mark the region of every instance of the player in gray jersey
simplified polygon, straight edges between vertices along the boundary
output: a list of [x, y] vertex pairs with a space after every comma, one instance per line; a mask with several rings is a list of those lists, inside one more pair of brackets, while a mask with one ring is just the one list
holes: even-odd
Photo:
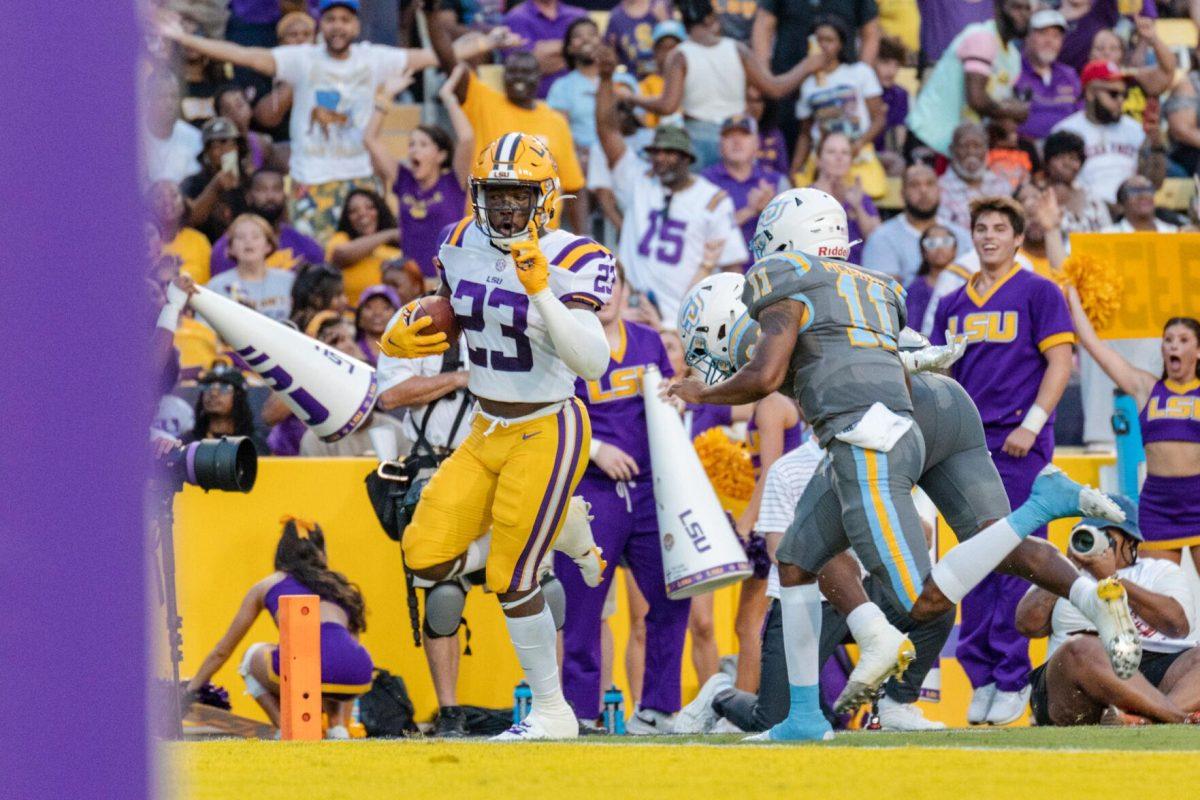
[[[910, 493], [925, 470], [925, 441], [912, 416], [913, 407], [896, 341], [905, 320], [903, 292], [894, 281], [843, 261], [849, 249], [844, 211], [835, 199], [815, 189], [784, 192], [762, 214], [752, 247], [757, 262], [746, 276], [742, 308], [716, 301], [727, 296], [703, 281], [685, 299], [679, 323], [690, 362], [716, 365], [715, 373], [732, 376], [712, 386], [693, 380], [674, 385], [672, 392], [688, 402], [736, 404], [753, 401], [789, 382], [827, 453], [826, 486], [837, 503], [828, 512], [842, 523], [850, 541], [862, 542], [869, 568], [890, 584], [899, 605], [917, 619], [942, 613], [1003, 560], [1028, 535], [1049, 520], [1095, 509], [1101, 514], [1121, 515], [1110, 500], [1053, 470], [1041, 477], [1028, 503], [951, 551], [931, 577], [923, 530]], [[820, 606], [815, 574], [789, 564], [780, 564], [791, 703], [789, 718], [766, 734], [773, 740], [820, 739], [830, 732], [819, 710], [815, 645]], [[856, 606], [846, 620], [863, 653], [851, 679], [859, 696], [869, 694], [890, 675], [901, 673], [913, 657], [913, 647], [873, 603]], [[805, 525], [821, 485], [811, 483], [800, 502], [796, 524]], [[735, 370], [730, 358], [747, 354], [749, 362]], [[1110, 625], [1128, 637], [1133, 623]]]

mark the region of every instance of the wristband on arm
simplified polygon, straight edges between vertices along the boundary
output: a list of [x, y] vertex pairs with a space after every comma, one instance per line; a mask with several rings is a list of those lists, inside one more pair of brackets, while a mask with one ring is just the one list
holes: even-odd
[[1041, 432], [1048, 420], [1050, 414], [1034, 403], [1028, 411], [1023, 420], [1020, 427], [1030, 431], [1036, 436]]

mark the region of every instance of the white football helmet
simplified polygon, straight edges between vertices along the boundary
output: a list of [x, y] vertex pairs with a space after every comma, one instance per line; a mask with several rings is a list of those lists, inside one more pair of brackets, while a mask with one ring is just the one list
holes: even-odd
[[683, 343], [686, 363], [698, 371], [705, 382], [711, 385], [731, 376], [749, 360], [753, 346], [757, 340], [758, 326], [749, 316], [747, 308], [742, 299], [745, 282], [744, 275], [733, 273], [718, 273], [702, 280], [691, 289], [682, 301], [678, 324]]
[[820, 257], [848, 259], [850, 250], [847, 215], [841, 204], [829, 194], [811, 187], [785, 191], [774, 198], [760, 214], [750, 248], [755, 262], [777, 251], [799, 251]]

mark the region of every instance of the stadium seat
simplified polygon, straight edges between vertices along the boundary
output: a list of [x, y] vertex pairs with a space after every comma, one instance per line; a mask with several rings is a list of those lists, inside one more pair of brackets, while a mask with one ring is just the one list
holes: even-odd
[[606, 32], [610, 14], [608, 10], [589, 10], [588, 15], [597, 26], [602, 34]]
[[1156, 206], [1176, 211], [1186, 211], [1196, 191], [1194, 181], [1190, 178], [1167, 178], [1156, 194], [1155, 201]]
[[887, 190], [884, 196], [876, 201], [876, 205], [880, 210], [897, 211], [903, 209], [903, 200], [901, 194], [901, 178], [896, 176], [891, 176], [887, 178]]
[[919, 92], [921, 84], [917, 69], [912, 67], [901, 67], [898, 71], [895, 79], [896, 83], [908, 92], [910, 96], [910, 103], [914, 100]]
[[416, 104], [399, 104], [394, 106], [387, 112], [381, 131], [381, 137], [389, 153], [397, 159], [404, 159], [407, 155], [409, 135], [421, 122], [421, 106]]

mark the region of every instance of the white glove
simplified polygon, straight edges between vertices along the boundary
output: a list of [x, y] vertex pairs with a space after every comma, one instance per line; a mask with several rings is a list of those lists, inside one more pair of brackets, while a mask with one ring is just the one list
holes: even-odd
[[900, 359], [909, 373], [933, 370], [945, 370], [954, 364], [964, 353], [967, 345], [967, 337], [963, 335], [948, 336], [948, 343], [944, 345], [930, 346], [914, 351], [900, 351]]

